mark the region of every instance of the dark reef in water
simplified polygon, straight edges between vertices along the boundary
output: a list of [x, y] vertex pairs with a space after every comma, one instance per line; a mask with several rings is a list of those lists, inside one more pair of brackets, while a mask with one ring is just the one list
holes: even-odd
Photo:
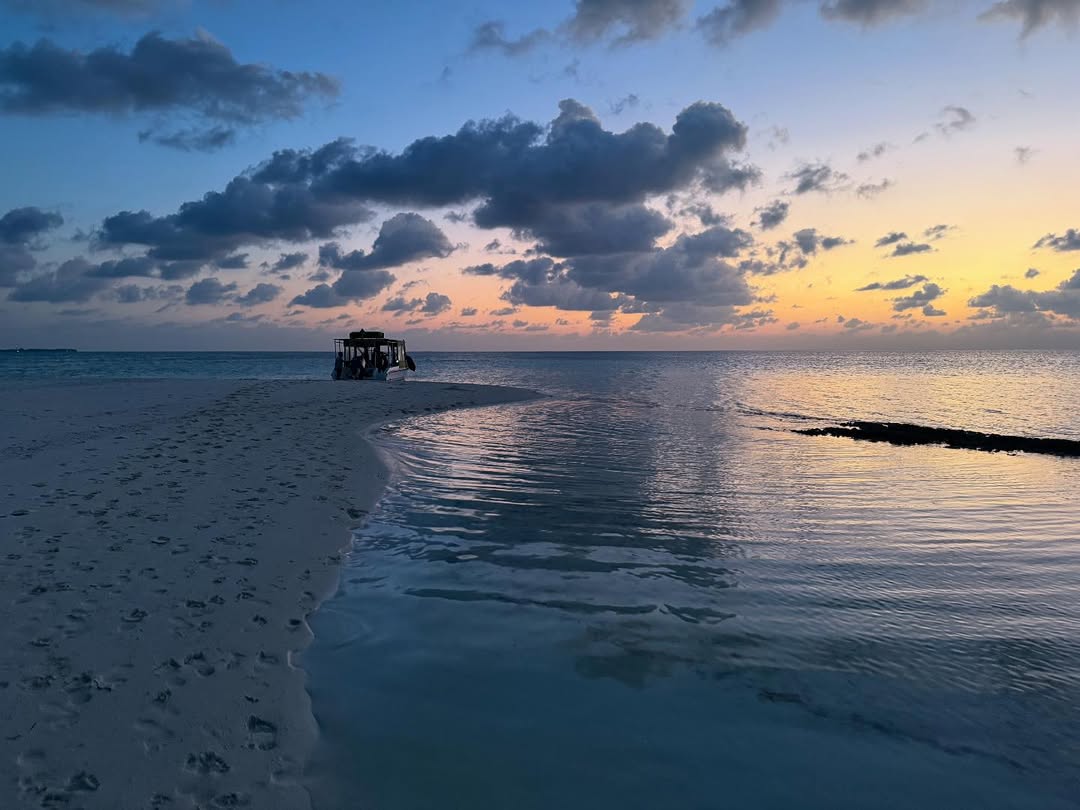
[[852, 421], [829, 427], [793, 430], [801, 435], [846, 437], [858, 440], [888, 443], [898, 445], [942, 445], [949, 448], [968, 449], [995, 452], [1023, 452], [1049, 454], [1066, 457], [1080, 457], [1080, 441], [1054, 438], [1036, 438], [995, 434], [972, 431], [929, 427], [911, 424]]

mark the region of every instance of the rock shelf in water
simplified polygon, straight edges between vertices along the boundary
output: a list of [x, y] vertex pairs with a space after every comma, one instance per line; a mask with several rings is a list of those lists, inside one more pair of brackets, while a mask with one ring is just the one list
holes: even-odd
[[851, 421], [834, 426], [793, 430], [801, 435], [848, 437], [856, 440], [882, 442], [898, 445], [942, 445], [949, 448], [968, 449], [992, 452], [1023, 452], [1048, 454], [1066, 457], [1080, 457], [1080, 441], [1064, 439], [1014, 436], [955, 429], [938, 428], [902, 423]]

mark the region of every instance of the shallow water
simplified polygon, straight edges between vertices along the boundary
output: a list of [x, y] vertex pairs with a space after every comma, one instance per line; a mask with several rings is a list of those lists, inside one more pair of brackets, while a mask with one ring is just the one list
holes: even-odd
[[890, 419], [989, 431], [1069, 437], [1080, 436], [1080, 353], [937, 353], [931, 354], [440, 355], [420, 365], [427, 378], [527, 385], [549, 395], [536, 403], [430, 416], [386, 427], [377, 439], [395, 463], [395, 482], [357, 536], [338, 594], [313, 618], [316, 642], [303, 660], [324, 742], [310, 780], [319, 807], [405, 808], [1076, 807], [1080, 776], [1080, 464], [1071, 459], [869, 444], [794, 435], [787, 429], [815, 418]]

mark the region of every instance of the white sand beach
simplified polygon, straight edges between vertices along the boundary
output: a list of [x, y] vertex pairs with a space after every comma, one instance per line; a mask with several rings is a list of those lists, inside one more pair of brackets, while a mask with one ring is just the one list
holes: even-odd
[[0, 398], [0, 751], [0, 807], [133, 808], [255, 807], [306, 808], [310, 800], [301, 782], [302, 768], [318, 733], [294, 654], [312, 640], [305, 618], [336, 586], [341, 555], [387, 481], [387, 471], [361, 433], [376, 422], [449, 408], [513, 402], [533, 395], [520, 389], [413, 382], [404, 385], [304, 382], [150, 381], [6, 383]]

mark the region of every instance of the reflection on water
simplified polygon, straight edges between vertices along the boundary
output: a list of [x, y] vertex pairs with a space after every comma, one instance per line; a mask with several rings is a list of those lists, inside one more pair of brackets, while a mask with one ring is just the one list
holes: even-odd
[[833, 355], [828, 362], [723, 355], [520, 357], [428, 365], [430, 377], [509, 382], [541, 388], [549, 398], [524, 405], [452, 413], [392, 424], [379, 438], [397, 465], [395, 483], [358, 537], [339, 592], [315, 617], [316, 644], [304, 658], [325, 746], [313, 770], [312, 789], [323, 805], [398, 808], [1073, 807], [1080, 790], [1080, 513], [1075, 497], [1080, 471], [1075, 460], [873, 445], [790, 434], [793, 415], [829, 418], [899, 418], [958, 427], [1069, 436], [1080, 432], [1080, 357], [987, 355], [927, 368], [919, 355]]

